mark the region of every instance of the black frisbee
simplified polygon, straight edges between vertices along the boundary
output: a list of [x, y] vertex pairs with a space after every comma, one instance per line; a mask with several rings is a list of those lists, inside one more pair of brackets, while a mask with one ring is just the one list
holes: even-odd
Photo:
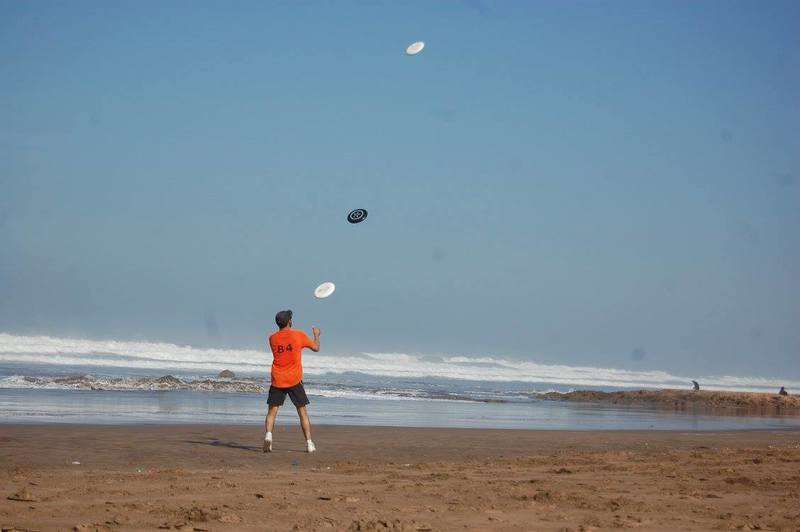
[[366, 209], [355, 209], [350, 212], [347, 217], [348, 222], [352, 224], [360, 223], [366, 219], [368, 214]]

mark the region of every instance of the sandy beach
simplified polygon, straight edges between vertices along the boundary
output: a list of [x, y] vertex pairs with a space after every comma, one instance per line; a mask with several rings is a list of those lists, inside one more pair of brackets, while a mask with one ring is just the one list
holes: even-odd
[[260, 426], [146, 426], [0, 425], [0, 524], [4, 530], [123, 530], [146, 529], [216, 530], [580, 530], [613, 528], [676, 529], [755, 529], [796, 530], [800, 521], [800, 431], [699, 432], [635, 431], [604, 432], [386, 428], [327, 426], [316, 428], [317, 454], [305, 454], [297, 426], [277, 429], [275, 453], [262, 454]]

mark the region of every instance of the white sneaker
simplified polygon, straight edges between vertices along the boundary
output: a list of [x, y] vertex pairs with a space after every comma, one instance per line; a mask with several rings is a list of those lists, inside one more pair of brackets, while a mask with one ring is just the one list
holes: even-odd
[[307, 451], [308, 453], [312, 453], [316, 451], [316, 448], [312, 440], [307, 440]]
[[270, 437], [269, 439], [265, 438], [263, 445], [262, 450], [263, 453], [267, 453], [272, 451], [272, 438]]

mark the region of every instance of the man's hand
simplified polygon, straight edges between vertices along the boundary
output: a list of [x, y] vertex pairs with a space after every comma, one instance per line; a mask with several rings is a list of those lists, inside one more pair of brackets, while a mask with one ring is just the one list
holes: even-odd
[[313, 339], [313, 345], [309, 348], [316, 352], [319, 352], [320, 348], [320, 341], [319, 341], [321, 333], [320, 329], [316, 327], [312, 327]]

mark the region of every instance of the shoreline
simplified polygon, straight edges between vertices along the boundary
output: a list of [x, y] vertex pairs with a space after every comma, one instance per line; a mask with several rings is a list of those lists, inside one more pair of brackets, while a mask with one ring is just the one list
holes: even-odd
[[[705, 429], [660, 428], [602, 429], [589, 428], [585, 429], [537, 428], [517, 428], [499, 427], [493, 428], [471, 427], [441, 427], [425, 426], [340, 424], [317, 422], [312, 419], [312, 428], [331, 429], [385, 430], [491, 432], [527, 433], [608, 434], [650, 434], [654, 433], [677, 434], [729, 434], [752, 433], [797, 433], [800, 437], [800, 426], [778, 427], [749, 427], [745, 428]], [[43, 422], [36, 421], [28, 422], [8, 422], [0, 421], [0, 442], [2, 442], [2, 429], [24, 429], [28, 428], [49, 429], [55, 427], [71, 429], [123, 429], [150, 428], [183, 430], [188, 429], [219, 429], [223, 431], [230, 429], [259, 428], [263, 431], [263, 422], [220, 423], [214, 422], [169, 423], [160, 421], [146, 422], [115, 423]], [[296, 417], [289, 420], [278, 420], [276, 426], [286, 430], [299, 425]]]
[[0, 523], [4, 528], [102, 530], [162, 529], [183, 530], [443, 530], [466, 529], [495, 530], [633, 527], [671, 529], [752, 528], [791, 529], [800, 517], [800, 430], [755, 430], [700, 432], [672, 431], [585, 431], [314, 426], [318, 453], [305, 454], [302, 437], [296, 424], [275, 427], [275, 453], [262, 454], [263, 427], [256, 425], [4, 425], [0, 426]]
[[[712, 431], [750, 429], [800, 428], [800, 416], [787, 412], [689, 407], [680, 409], [670, 405], [660, 408], [640, 401], [621, 403], [533, 399], [504, 403], [489, 402], [376, 400], [363, 398], [312, 396], [312, 422], [334, 426], [371, 426], [559, 430], [697, 430]], [[0, 401], [4, 406], [0, 416], [0, 424], [38, 424], [147, 425], [240, 424], [244, 426], [262, 423], [266, 411], [264, 394], [235, 394], [215, 392], [175, 391], [166, 392], [146, 391], [142, 392], [71, 390], [0, 390]], [[292, 408], [282, 410], [277, 423], [294, 423], [296, 418]], [[663, 392], [635, 392], [622, 392], [630, 396], [652, 396]], [[599, 396], [600, 392], [587, 392]]]

